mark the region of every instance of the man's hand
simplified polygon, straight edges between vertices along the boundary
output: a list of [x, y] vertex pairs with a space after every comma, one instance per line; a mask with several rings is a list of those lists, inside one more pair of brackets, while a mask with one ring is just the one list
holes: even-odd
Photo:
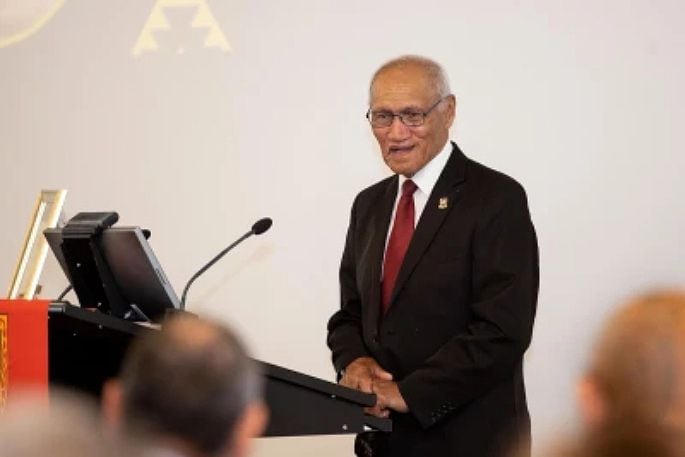
[[390, 381], [393, 379], [392, 374], [386, 371], [371, 357], [361, 357], [356, 359], [345, 368], [343, 377], [340, 382], [341, 385], [368, 393], [372, 393], [372, 386], [375, 381]]
[[392, 374], [386, 371], [371, 357], [360, 357], [351, 362], [346, 368], [340, 383], [342, 385], [368, 393], [373, 393], [377, 395], [377, 401], [376, 405], [370, 408], [365, 408], [366, 413], [382, 418], [387, 418], [392, 410], [403, 413], [408, 412], [408, 408], [402, 396], [396, 383], [392, 381]]
[[396, 382], [382, 380], [378, 380], [373, 383], [372, 390], [377, 396], [377, 404], [367, 412], [380, 417], [388, 417], [388, 410], [393, 410], [404, 414], [410, 411], [400, 391]]

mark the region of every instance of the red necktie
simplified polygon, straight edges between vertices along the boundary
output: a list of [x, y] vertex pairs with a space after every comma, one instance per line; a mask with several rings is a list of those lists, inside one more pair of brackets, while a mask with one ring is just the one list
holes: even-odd
[[406, 180], [402, 186], [402, 194], [397, 207], [393, 226], [386, 249], [384, 262], [383, 277], [381, 288], [381, 294], [382, 309], [383, 313], [387, 312], [397, 277], [414, 231], [414, 224], [415, 212], [414, 207], [413, 194], [417, 188], [416, 184], [410, 180]]

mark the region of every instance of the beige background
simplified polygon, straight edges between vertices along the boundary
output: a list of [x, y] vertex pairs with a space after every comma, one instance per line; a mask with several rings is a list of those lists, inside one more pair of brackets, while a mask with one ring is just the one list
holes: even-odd
[[[683, 284], [685, 233], [682, 124], [685, 118], [683, 2], [673, 1], [414, 1], [216, 0], [206, 2], [232, 51], [203, 47], [208, 31], [189, 27], [198, 6], [165, 9], [169, 28], [153, 33], [159, 50], [134, 57], [132, 51], [153, 8], [153, 0], [102, 1], [66, 0], [51, 18], [20, 41], [0, 49], [0, 171], [2, 178], [0, 249], [0, 281], [9, 281], [35, 199], [40, 188], [68, 188], [66, 211], [69, 216], [83, 210], [118, 210], [122, 223], [152, 229], [151, 244], [178, 292], [195, 270], [264, 215], [274, 218], [273, 230], [242, 245], [196, 283], [189, 296], [190, 310], [231, 321], [248, 340], [256, 357], [330, 380], [334, 379], [324, 341], [326, 320], [338, 305], [337, 269], [351, 201], [358, 190], [387, 175], [364, 117], [369, 76], [382, 61], [403, 53], [421, 53], [435, 58], [445, 65], [459, 100], [458, 119], [452, 134], [468, 156], [516, 177], [526, 187], [541, 246], [541, 292], [533, 345], [526, 357], [526, 376], [536, 444], [574, 421], [572, 389], [592, 337], [607, 311], [625, 295], [655, 284]], [[256, 455], [350, 456], [350, 437], [262, 439]], [[0, 40], [32, 27], [55, 3], [37, 1], [33, 12], [24, 1], [0, 3]], [[57, 296], [67, 282], [51, 258], [43, 281], [45, 297]]]

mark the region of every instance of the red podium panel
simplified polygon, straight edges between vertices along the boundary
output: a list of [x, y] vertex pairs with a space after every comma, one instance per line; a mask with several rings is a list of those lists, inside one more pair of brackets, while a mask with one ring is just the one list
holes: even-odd
[[48, 396], [48, 301], [40, 300], [0, 300], [0, 408], [4, 406], [15, 392], [30, 390], [36, 394]]

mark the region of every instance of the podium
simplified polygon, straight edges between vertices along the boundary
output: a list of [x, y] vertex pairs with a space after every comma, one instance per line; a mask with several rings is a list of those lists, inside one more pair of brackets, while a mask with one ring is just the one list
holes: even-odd
[[[82, 308], [65, 303], [50, 303], [48, 311], [48, 373], [50, 386], [65, 386], [99, 396], [104, 381], [117, 375], [125, 353], [135, 335], [157, 329], [134, 323], [92, 310]], [[375, 396], [357, 391], [304, 374], [264, 362], [257, 361], [265, 380], [265, 398], [270, 411], [270, 421], [263, 436], [291, 436], [358, 433], [370, 429], [390, 431], [392, 421], [363, 414], [363, 408], [375, 404]]]

